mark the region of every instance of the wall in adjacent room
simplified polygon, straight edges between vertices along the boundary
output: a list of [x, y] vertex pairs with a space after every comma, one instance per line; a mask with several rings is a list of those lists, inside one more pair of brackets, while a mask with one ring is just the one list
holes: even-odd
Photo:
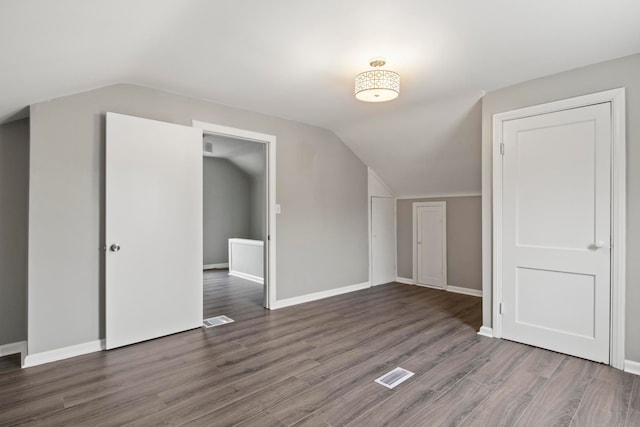
[[23, 119], [0, 125], [0, 345], [25, 341], [27, 337], [27, 229], [29, 166], [29, 119]]
[[228, 263], [228, 238], [252, 238], [252, 200], [251, 196], [253, 179], [228, 160], [220, 158], [203, 157], [203, 265]]
[[448, 285], [477, 290], [482, 290], [482, 273], [481, 198], [477, 196], [462, 197], [429, 198], [413, 199], [397, 199], [397, 258], [398, 276], [404, 278], [411, 279], [413, 275], [413, 215], [412, 211], [414, 202], [446, 201], [447, 265], [447, 275]]

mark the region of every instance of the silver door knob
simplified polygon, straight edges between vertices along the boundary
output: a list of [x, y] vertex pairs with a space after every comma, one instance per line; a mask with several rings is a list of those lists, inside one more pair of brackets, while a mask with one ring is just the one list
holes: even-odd
[[117, 252], [120, 251], [121, 248], [120, 245], [114, 243], [110, 246], [110, 250], [113, 252]]
[[605, 243], [601, 240], [597, 240], [593, 245], [595, 249], [599, 249], [604, 247], [605, 245]]

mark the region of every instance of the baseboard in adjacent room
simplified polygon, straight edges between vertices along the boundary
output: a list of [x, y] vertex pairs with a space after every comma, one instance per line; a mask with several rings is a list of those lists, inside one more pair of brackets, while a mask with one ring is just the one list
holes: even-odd
[[33, 354], [28, 354], [24, 359], [23, 367], [26, 368], [57, 361], [81, 355], [103, 350], [105, 347], [103, 339], [90, 342], [71, 346]]
[[396, 280], [394, 280], [398, 283], [411, 285], [415, 285], [415, 281], [413, 279], [409, 278], [400, 277], [396, 277]]
[[343, 287], [314, 293], [285, 299], [273, 302], [270, 306], [270, 310], [278, 309], [291, 306], [322, 299], [348, 293], [370, 288], [370, 282], [364, 282], [362, 283]]
[[633, 361], [629, 360], [625, 360], [624, 369], [624, 371], [632, 374], [639, 375], [640, 375], [640, 362]]
[[493, 333], [492, 328], [485, 326], [481, 326], [481, 327], [477, 334], [483, 336], [491, 338], [493, 338]]
[[461, 294], [473, 296], [478, 297], [482, 297], [482, 290], [471, 289], [457, 286], [453, 286], [449, 285], [446, 289], [447, 291]]
[[228, 274], [231, 276], [242, 278], [246, 280], [247, 280], [261, 284], [264, 284], [264, 279], [261, 277], [256, 276], [245, 273], [239, 272], [234, 270], [230, 270]]
[[219, 263], [217, 264], [209, 264], [203, 265], [203, 270], [218, 269], [225, 269], [229, 267], [229, 264], [227, 263]]
[[19, 353], [23, 355], [26, 354], [27, 346], [27, 341], [19, 341], [21, 342], [9, 343], [0, 345], [0, 357]]

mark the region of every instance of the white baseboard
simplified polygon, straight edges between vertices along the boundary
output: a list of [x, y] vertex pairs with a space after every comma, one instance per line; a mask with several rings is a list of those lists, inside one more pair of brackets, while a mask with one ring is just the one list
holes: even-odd
[[482, 297], [482, 291], [480, 290], [471, 289], [457, 286], [453, 286], [449, 285], [444, 288], [436, 286], [424, 284], [417, 284], [413, 278], [396, 277], [396, 282], [402, 284], [415, 285], [441, 290], [445, 290], [451, 292], [478, 297]]
[[103, 339], [90, 342], [71, 346], [33, 354], [28, 354], [24, 359], [23, 367], [26, 368], [57, 361], [81, 355], [103, 350], [105, 347]]
[[491, 338], [493, 338], [493, 333], [492, 328], [485, 326], [481, 326], [481, 327], [478, 333], [476, 334], [483, 336]]
[[264, 284], [264, 279], [261, 277], [256, 276], [232, 270], [230, 270], [228, 274], [231, 276], [233, 276], [241, 278], [261, 284]]
[[19, 342], [11, 343], [0, 345], [0, 357], [15, 354], [21, 354], [21, 365], [24, 365], [24, 360], [27, 353], [27, 341], [21, 341]]
[[427, 284], [413, 283], [417, 286], [422, 287], [439, 290], [444, 291], [446, 291], [446, 288], [444, 287], [433, 285]]
[[629, 360], [625, 360], [624, 367], [624, 371], [632, 374], [639, 375], [640, 375], [640, 362], [633, 361]]
[[461, 294], [473, 296], [478, 297], [482, 297], [482, 290], [471, 289], [462, 287], [448, 285], [446, 289], [447, 291]]
[[218, 269], [224, 269], [229, 267], [229, 264], [227, 263], [219, 263], [217, 264], [209, 264], [203, 265], [203, 270]]
[[291, 306], [326, 298], [369, 288], [370, 288], [370, 282], [364, 282], [362, 283], [343, 287], [314, 293], [272, 302], [270, 306], [270, 310], [278, 309]]

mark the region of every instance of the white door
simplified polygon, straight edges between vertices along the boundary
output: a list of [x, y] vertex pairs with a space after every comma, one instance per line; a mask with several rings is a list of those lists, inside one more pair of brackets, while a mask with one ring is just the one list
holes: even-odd
[[441, 288], [446, 288], [447, 263], [446, 258], [446, 202], [419, 202], [414, 204], [414, 244], [416, 280], [417, 284]]
[[395, 202], [393, 198], [375, 197], [371, 197], [372, 256], [372, 285], [379, 285], [395, 281], [396, 276], [395, 265]]
[[122, 346], [198, 327], [202, 325], [202, 131], [193, 128], [107, 112], [106, 134], [106, 348]]
[[610, 103], [589, 106], [508, 121], [503, 123], [503, 205], [502, 334], [505, 338], [604, 363], [609, 361], [610, 271], [610, 160], [611, 144]]

